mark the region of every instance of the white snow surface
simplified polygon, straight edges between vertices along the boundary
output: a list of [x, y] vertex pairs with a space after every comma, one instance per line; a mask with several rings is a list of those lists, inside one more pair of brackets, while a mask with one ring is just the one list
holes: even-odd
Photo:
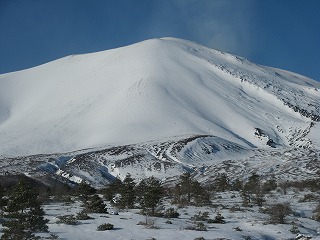
[[[301, 201], [306, 194], [310, 194], [310, 191], [296, 192], [289, 190], [286, 195], [275, 191], [266, 195], [266, 206], [260, 208], [256, 206], [250, 207], [243, 207], [241, 198], [239, 192], [229, 192], [215, 193], [217, 198], [213, 198], [213, 206], [201, 207], [190, 206], [178, 208], [168, 202], [164, 202], [160, 208], [167, 209], [173, 207], [180, 214], [179, 218], [168, 219], [157, 217], [148, 217], [149, 222], [154, 222], [154, 228], [152, 228], [137, 223], [141, 222], [146, 222], [146, 216], [137, 213], [142, 209], [133, 209], [127, 211], [116, 209], [107, 201], [108, 213], [119, 212], [119, 215], [105, 214], [101, 213], [88, 214], [94, 219], [84, 220], [80, 220], [77, 225], [69, 225], [61, 223], [57, 223], [59, 216], [70, 215], [76, 215], [83, 209], [81, 201], [77, 200], [73, 203], [65, 203], [53, 202], [44, 206], [44, 209], [46, 214], [45, 218], [49, 220], [48, 224], [50, 233], [35, 233], [37, 235], [48, 239], [50, 234], [54, 234], [58, 239], [79, 240], [95, 239], [100, 240], [110, 239], [121, 240], [130, 240], [139, 239], [146, 240], [150, 239], [165, 240], [193, 240], [197, 238], [221, 240], [235, 240], [252, 239], [256, 240], [275, 239], [281, 239], [285, 240], [294, 239], [305, 239], [320, 240], [320, 227], [318, 222], [311, 219], [314, 210], [317, 205], [317, 201], [309, 201], [305, 202]], [[278, 224], [276, 225], [268, 223], [270, 216], [260, 211], [272, 204], [290, 202], [293, 213], [285, 218], [287, 224]], [[191, 218], [200, 212], [207, 212], [210, 219], [214, 219], [218, 213], [225, 217], [226, 224], [208, 223], [204, 221], [192, 221]], [[98, 226], [107, 223], [114, 225], [114, 229], [107, 231], [97, 231]], [[190, 230], [190, 226], [195, 226], [202, 222], [208, 231], [202, 231]], [[294, 225], [300, 233], [292, 233], [292, 229]], [[302, 235], [306, 238], [297, 238]], [[171, 224], [167, 224], [169, 220]]]
[[[220, 52], [188, 41], [170, 38], [148, 40], [124, 47], [95, 53], [70, 56], [26, 70], [0, 75], [0, 156], [18, 156], [45, 153], [59, 153], [94, 147], [115, 146], [193, 135], [212, 135], [248, 148], [259, 147], [266, 147], [266, 140], [254, 134], [256, 128], [260, 129], [279, 146], [287, 146], [311, 125], [312, 120], [291, 109], [285, 102], [320, 116], [320, 83], [297, 74], [254, 64], [245, 59], [229, 54]], [[318, 145], [320, 137], [318, 124], [310, 130], [311, 143]]]

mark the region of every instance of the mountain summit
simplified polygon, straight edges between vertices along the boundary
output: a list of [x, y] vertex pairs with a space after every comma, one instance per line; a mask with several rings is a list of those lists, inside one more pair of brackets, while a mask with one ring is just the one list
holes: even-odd
[[270, 148], [294, 145], [308, 147], [312, 146], [319, 147], [320, 129], [320, 83], [295, 73], [263, 66], [255, 64], [243, 58], [211, 49], [188, 41], [172, 38], [161, 38], [148, 40], [124, 47], [96, 53], [70, 56], [26, 70], [0, 75], [0, 156], [23, 156], [36, 154], [68, 152], [81, 149], [110, 146], [117, 146], [166, 139], [180, 139], [200, 135], [213, 136], [246, 148]]

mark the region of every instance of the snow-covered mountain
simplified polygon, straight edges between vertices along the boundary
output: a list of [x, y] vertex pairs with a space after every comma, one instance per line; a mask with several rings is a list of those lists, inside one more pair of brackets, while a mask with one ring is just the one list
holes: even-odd
[[[287, 149], [297, 147], [312, 149], [320, 149], [320, 82], [316, 81], [294, 73], [255, 64], [243, 58], [211, 49], [185, 40], [170, 38], [148, 40], [124, 47], [90, 54], [69, 56], [31, 69], [0, 75], [0, 154], [3, 166], [14, 160], [30, 159], [29, 155], [46, 154], [45, 160], [54, 155], [58, 160], [61, 152], [70, 157], [64, 163], [86, 152], [107, 151], [94, 160], [99, 163], [98, 169], [109, 169], [117, 160], [109, 149], [136, 149], [132, 152], [120, 153], [129, 156], [140, 153], [145, 169], [152, 160], [177, 163], [184, 167], [191, 166], [212, 165], [212, 161], [237, 159], [258, 150]], [[55, 163], [50, 165], [57, 167], [54, 171], [58, 171], [60, 165]]]

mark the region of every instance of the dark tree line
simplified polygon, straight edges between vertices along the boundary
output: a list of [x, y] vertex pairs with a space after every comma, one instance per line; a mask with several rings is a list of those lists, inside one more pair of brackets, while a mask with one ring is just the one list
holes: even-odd
[[25, 180], [20, 180], [16, 185], [11, 191], [5, 191], [2, 186], [0, 190], [1, 204], [2, 215], [4, 219], [2, 232], [3, 232], [1, 239], [36, 239], [34, 233], [39, 232], [48, 232], [48, 225], [47, 227], [48, 220], [44, 218], [44, 214], [45, 214], [39, 199], [39, 194], [36, 189], [31, 187]]
[[207, 188], [199, 183], [197, 180], [193, 179], [190, 173], [186, 172], [180, 176], [179, 182], [175, 185], [171, 192], [174, 199], [174, 203], [180, 204], [183, 205], [198, 205], [196, 206], [206, 205], [210, 204], [210, 194]]
[[117, 207], [122, 208], [129, 209], [133, 208], [137, 205], [142, 208], [144, 212], [149, 212], [147, 213], [151, 215], [155, 215], [156, 208], [160, 203], [164, 192], [164, 188], [160, 180], [152, 176], [148, 178], [144, 179], [138, 183], [135, 182], [135, 179], [132, 178], [130, 174], [127, 174], [124, 180], [117, 179], [103, 190], [106, 199], [114, 203]]

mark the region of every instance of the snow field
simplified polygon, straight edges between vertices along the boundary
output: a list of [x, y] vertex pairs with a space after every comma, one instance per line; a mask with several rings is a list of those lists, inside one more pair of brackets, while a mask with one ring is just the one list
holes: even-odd
[[[254, 128], [263, 129], [279, 146], [288, 146], [290, 134], [289, 127], [296, 129], [304, 128], [312, 121], [300, 115], [284, 104], [286, 102], [319, 115], [320, 83], [296, 74], [257, 65], [236, 56], [211, 49], [183, 40], [171, 38], [149, 40], [121, 48], [90, 54], [70, 56], [27, 70], [0, 75], [0, 156], [22, 156], [43, 153], [59, 153], [109, 145], [117, 146], [167, 138], [174, 136], [203, 134], [216, 136], [246, 147], [266, 147], [264, 142], [254, 137]], [[276, 128], [282, 128], [282, 133]]]
[[[236, 240], [245, 239], [245, 237], [256, 240], [261, 239], [294, 239], [298, 234], [290, 232], [293, 225], [297, 226], [300, 233], [305, 236], [310, 236], [312, 240], [320, 239], [320, 227], [319, 223], [311, 219], [314, 210], [318, 203], [314, 201], [308, 202], [301, 202], [303, 196], [312, 192], [304, 191], [288, 190], [286, 195], [280, 192], [274, 191], [266, 195], [266, 205], [278, 203], [284, 203], [289, 202], [294, 213], [286, 218], [286, 224], [268, 224], [269, 215], [262, 213], [257, 206], [249, 207], [243, 207], [239, 192], [233, 192], [215, 193], [212, 207], [198, 207], [190, 206], [177, 209], [180, 214], [179, 218], [175, 219], [169, 219], [154, 217], [148, 217], [148, 220], [154, 221], [155, 229], [149, 229], [142, 225], [136, 225], [140, 222], [145, 222], [145, 216], [138, 214], [139, 210], [120, 211], [119, 215], [99, 214], [88, 214], [95, 218], [91, 220], [81, 220], [79, 225], [56, 224], [57, 216], [64, 215], [75, 214], [81, 211], [81, 203], [77, 201], [74, 203], [53, 203], [44, 206], [47, 217], [50, 221], [48, 225], [51, 233], [59, 236], [59, 239], [81, 240], [98, 239], [141, 240], [154, 238], [158, 240], [178, 239], [193, 240], [198, 237], [202, 237], [206, 239], [219, 239], [219, 238]], [[188, 226], [192, 226], [197, 224], [189, 218], [200, 212], [208, 212], [211, 220], [219, 213], [226, 218], [226, 224], [212, 224], [204, 222], [208, 231], [203, 231], [187, 230]], [[97, 226], [105, 223], [110, 223], [114, 225], [114, 230], [102, 231], [97, 231]], [[164, 208], [177, 207], [165, 202]], [[319, 193], [311, 193], [320, 198]], [[233, 206], [240, 210], [231, 210]], [[48, 234], [39, 234], [42, 236], [48, 236]], [[168, 219], [172, 224], [167, 224]]]

